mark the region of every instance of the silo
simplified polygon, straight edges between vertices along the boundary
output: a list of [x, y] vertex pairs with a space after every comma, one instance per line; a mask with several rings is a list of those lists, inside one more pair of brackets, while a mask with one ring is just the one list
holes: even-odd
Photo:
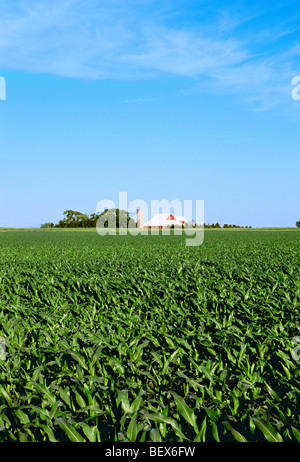
[[136, 213], [137, 217], [137, 228], [143, 228], [144, 224], [144, 213], [143, 209], [137, 209]]

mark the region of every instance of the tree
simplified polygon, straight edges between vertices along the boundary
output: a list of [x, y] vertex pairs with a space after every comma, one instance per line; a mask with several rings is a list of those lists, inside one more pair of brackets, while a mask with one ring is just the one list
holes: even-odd
[[53, 228], [55, 227], [54, 223], [47, 222], [47, 223], [42, 224], [41, 227], [42, 228]]
[[105, 209], [100, 215], [97, 220], [96, 225], [101, 228], [123, 228], [136, 227], [136, 222], [132, 219], [127, 211], [114, 208], [115, 209]]
[[298, 221], [296, 221], [296, 227], [300, 228], [300, 220]]
[[57, 227], [67, 228], [76, 228], [87, 227], [89, 218], [88, 215], [84, 214], [80, 212], [71, 210], [68, 210], [63, 213], [66, 217], [58, 223]]
[[43, 228], [49, 227], [68, 228], [94, 228], [97, 226], [101, 227], [118, 228], [136, 228], [136, 223], [131, 217], [130, 219], [129, 213], [124, 210], [116, 209], [105, 209], [104, 212], [97, 214], [98, 213], [93, 213], [89, 216], [86, 214], [76, 211], [70, 209], [63, 212], [64, 218], [60, 220], [58, 224], [54, 225], [53, 223], [45, 223], [40, 226]]
[[88, 221], [88, 227], [92, 227], [95, 228], [97, 224], [97, 221], [101, 215], [101, 214], [92, 213], [89, 218]]

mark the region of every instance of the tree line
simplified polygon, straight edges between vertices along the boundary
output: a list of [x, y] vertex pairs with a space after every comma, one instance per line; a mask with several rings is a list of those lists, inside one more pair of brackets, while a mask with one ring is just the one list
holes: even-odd
[[[89, 215], [78, 211], [70, 210], [63, 211], [64, 218], [60, 220], [57, 224], [50, 222], [43, 223], [40, 228], [95, 228], [97, 225], [106, 228], [132, 228], [136, 227], [136, 222], [130, 217], [129, 212], [115, 208], [116, 209], [105, 209], [101, 214], [93, 213]], [[224, 224], [223, 228], [253, 228], [250, 226], [241, 226], [233, 224]], [[204, 223], [204, 228], [222, 228], [222, 227], [218, 222], [216, 223], [208, 224]], [[192, 227], [194, 228], [203, 227], [203, 225], [197, 225], [194, 221], [191, 224], [183, 225], [183, 227]], [[169, 227], [173, 228], [174, 224]]]
[[42, 224], [40, 228], [95, 228], [97, 224], [105, 228], [122, 228], [135, 227], [136, 225], [135, 221], [130, 217], [129, 213], [124, 210], [116, 209], [105, 209], [101, 214], [93, 213], [90, 215], [77, 211], [71, 210], [67, 210], [63, 212], [64, 218], [56, 224], [49, 222]]
[[[252, 226], [243, 226], [232, 224], [225, 224], [224, 223], [223, 228], [252, 228]], [[217, 222], [218, 223], [208, 224], [204, 223], [204, 228], [221, 228], [222, 226]]]

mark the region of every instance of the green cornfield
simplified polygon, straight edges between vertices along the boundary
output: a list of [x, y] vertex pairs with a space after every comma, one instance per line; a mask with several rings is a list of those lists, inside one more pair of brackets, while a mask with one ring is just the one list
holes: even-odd
[[300, 320], [300, 231], [294, 230], [206, 230], [203, 246], [185, 247], [185, 235], [99, 236], [96, 231], [14, 231], [0, 232], [0, 442], [45, 442], [231, 442], [285, 442], [300, 441], [299, 410]]

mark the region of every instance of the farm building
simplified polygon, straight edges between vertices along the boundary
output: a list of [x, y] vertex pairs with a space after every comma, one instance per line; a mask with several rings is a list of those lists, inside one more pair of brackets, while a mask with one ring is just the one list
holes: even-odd
[[160, 214], [158, 213], [153, 216], [150, 220], [143, 224], [144, 229], [145, 228], [155, 228], [164, 229], [168, 227], [173, 225], [176, 226], [181, 226], [184, 224], [186, 224], [187, 220], [183, 217], [175, 217], [173, 214], [169, 213], [164, 213]]

